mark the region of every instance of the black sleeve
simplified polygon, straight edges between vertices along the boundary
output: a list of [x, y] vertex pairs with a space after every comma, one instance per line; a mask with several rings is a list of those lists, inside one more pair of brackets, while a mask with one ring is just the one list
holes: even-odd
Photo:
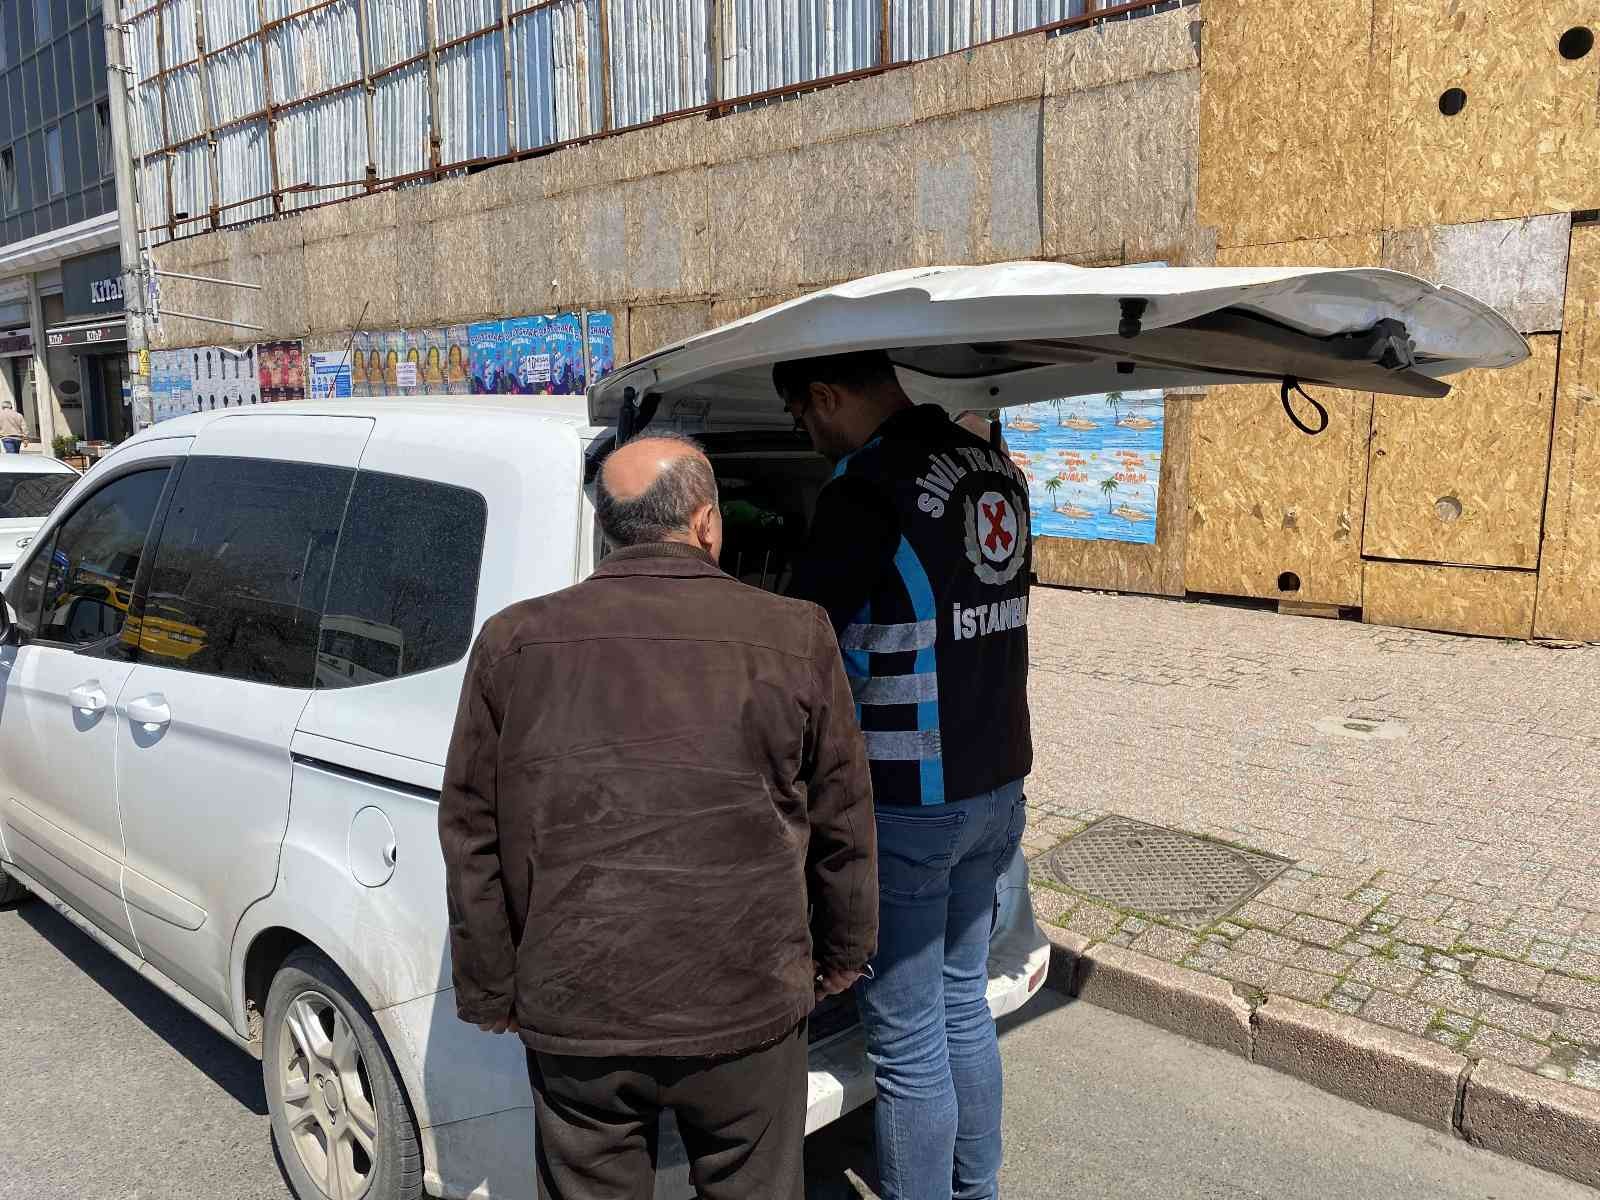
[[867, 602], [883, 575], [893, 569], [893, 560], [900, 541], [899, 520], [890, 502], [865, 481], [845, 476], [828, 483], [820, 495], [806, 547], [799, 557], [789, 588], [789, 595], [816, 603], [825, 609], [837, 636]]

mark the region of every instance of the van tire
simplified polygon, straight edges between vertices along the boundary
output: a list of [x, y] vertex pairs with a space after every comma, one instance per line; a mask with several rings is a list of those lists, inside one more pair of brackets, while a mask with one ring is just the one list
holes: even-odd
[[32, 896], [23, 884], [0, 867], [0, 908], [8, 908], [21, 903]]
[[[308, 1118], [297, 1123], [317, 1127], [308, 1132], [315, 1161], [317, 1144], [325, 1146], [331, 1121], [342, 1112], [346, 1129], [356, 1123], [350, 1099], [369, 1105], [378, 1129], [364, 1175], [371, 1183], [362, 1200], [416, 1200], [423, 1192], [423, 1165], [417, 1127], [394, 1064], [368, 1006], [350, 981], [322, 953], [305, 948], [290, 955], [273, 979], [265, 1002], [263, 1041], [263, 1075], [273, 1137], [283, 1169], [297, 1200], [333, 1200], [337, 1193], [314, 1175], [290, 1122], [292, 1112]], [[302, 1053], [286, 1022], [293, 1006], [298, 1021], [320, 1020], [320, 1034], [330, 1052], [341, 1021], [353, 1036], [360, 1069], [355, 1075], [360, 1097], [346, 1097], [349, 1084], [331, 1059], [313, 1059]], [[334, 1079], [333, 1106], [324, 1105], [312, 1113], [328, 1089], [310, 1081], [308, 1098], [295, 1107], [284, 1100], [293, 1079]]]

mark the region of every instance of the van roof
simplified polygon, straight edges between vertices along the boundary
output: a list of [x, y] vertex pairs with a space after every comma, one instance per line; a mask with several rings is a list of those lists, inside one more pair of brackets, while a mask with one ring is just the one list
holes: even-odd
[[73, 468], [53, 458], [37, 453], [24, 453], [0, 457], [0, 474], [78, 474]]
[[150, 426], [133, 441], [143, 441], [182, 436], [195, 436], [216, 420], [246, 418], [254, 414], [369, 417], [384, 423], [417, 418], [435, 419], [444, 414], [469, 424], [475, 417], [496, 420], [512, 417], [550, 422], [591, 432], [583, 396], [424, 395], [412, 397], [380, 398], [332, 398], [285, 402], [191, 413]]

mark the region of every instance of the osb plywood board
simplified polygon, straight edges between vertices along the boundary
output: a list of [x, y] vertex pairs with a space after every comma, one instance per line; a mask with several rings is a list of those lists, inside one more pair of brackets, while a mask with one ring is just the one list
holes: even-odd
[[1053, 44], [1041, 34], [994, 42], [916, 63], [906, 69], [911, 81], [914, 118], [919, 120], [977, 110], [1005, 103], [1030, 99], [1036, 101], [1044, 92], [1046, 49]]
[[[1309, 437], [1289, 423], [1274, 385], [1216, 387], [1194, 405], [1190, 453], [1188, 531], [1185, 583], [1190, 592], [1358, 606], [1361, 592], [1360, 531], [1365, 494], [1366, 442], [1373, 402], [1369, 394], [1317, 388], [1314, 393], [1329, 411], [1329, 427], [1318, 437]], [[1285, 573], [1298, 577], [1299, 588], [1278, 586]]]
[[980, 111], [918, 123], [910, 132], [913, 145], [913, 262], [917, 265], [982, 262], [1039, 257], [1041, 250], [1040, 200], [1037, 164], [1041, 116], [1038, 102], [1009, 104]]
[[1219, 247], [1215, 265], [1229, 267], [1354, 267], [1379, 265], [1382, 246], [1381, 237], [1376, 233], [1325, 239], [1308, 239], [1266, 245]]
[[1116, 591], [1177, 596], [1184, 593], [1184, 569], [1187, 535], [1186, 512], [1189, 481], [1190, 442], [1194, 404], [1203, 402], [1169, 397], [1166, 404], [1164, 445], [1155, 543], [1147, 545], [1050, 537], [1039, 538], [1034, 547], [1034, 571], [1041, 583]]
[[[1574, 26], [1600, 27], [1600, 0], [1393, 0], [1394, 70], [1387, 145], [1386, 226], [1393, 228], [1474, 221], [1600, 207], [1600, 173], [1593, 169], [1600, 152], [1600, 120], [1595, 99], [1600, 81], [1600, 54], [1569, 62], [1556, 49], [1562, 33]], [[1466, 107], [1453, 117], [1440, 112], [1440, 97], [1451, 87], [1466, 91]]]
[[1532, 358], [1510, 369], [1467, 372], [1454, 378], [1451, 396], [1441, 400], [1379, 395], [1374, 411], [1363, 553], [1368, 557], [1498, 567], [1535, 568], [1538, 564], [1541, 519], [1547, 482], [1558, 339], [1553, 335], [1531, 337]]
[[1548, 332], [1561, 330], [1572, 216], [1560, 214], [1385, 232], [1381, 265], [1458, 289], [1493, 307], [1521, 333]]
[[1538, 637], [1600, 641], [1600, 225], [1574, 228], [1561, 352], [1535, 629]]
[[[1330, 409], [1329, 429], [1312, 439], [1289, 423], [1275, 386], [1213, 388], [1196, 409], [1191, 449], [1189, 535], [1185, 584], [1190, 592], [1257, 597], [1353, 607], [1361, 602], [1359, 533], [1365, 505], [1366, 445], [1373, 399], [1368, 394], [1313, 388], [1316, 398]], [[1216, 265], [1232, 267], [1277, 266], [1335, 267], [1376, 265], [1381, 251], [1381, 236], [1370, 234], [1218, 249]], [[1287, 572], [1299, 578], [1299, 590], [1280, 589], [1280, 577]]]
[[637, 358], [712, 328], [712, 305], [708, 302], [689, 303], [634, 306], [629, 309], [629, 359]]
[[1533, 572], [1494, 570], [1467, 567], [1396, 563], [1368, 562], [1365, 567], [1363, 620], [1373, 624], [1495, 637], [1528, 638], [1532, 633], [1537, 577]]
[[1045, 40], [1045, 94], [1057, 96], [1140, 79], [1147, 76], [1192, 70], [1201, 66], [1199, 38], [1199, 9], [1178, 9], [1132, 21], [1111, 21]]
[[1316, 3], [1267, 3], [1262, 0], [1205, 0], [1199, 199], [1199, 223], [1218, 228], [1220, 246], [1250, 245], [1329, 237], [1380, 229], [1390, 65], [1389, 54], [1390, 0], [1320, 0]]
[[1196, 243], [1195, 211], [1200, 71], [1190, 69], [1048, 98], [1044, 102], [1044, 255], [1076, 262], [1189, 261], [1187, 250]]

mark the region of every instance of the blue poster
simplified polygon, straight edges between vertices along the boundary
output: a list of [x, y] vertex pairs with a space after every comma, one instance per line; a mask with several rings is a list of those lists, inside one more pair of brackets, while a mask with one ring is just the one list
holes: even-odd
[[583, 386], [587, 387], [610, 373], [615, 369], [615, 324], [612, 314], [605, 312], [591, 312], [586, 315], [588, 377]]
[[545, 336], [546, 317], [516, 317], [505, 322], [505, 358], [509, 389], [512, 394], [543, 394], [548, 390], [549, 360]]
[[549, 353], [549, 393], [557, 395], [582, 395], [585, 389], [585, 373], [583, 361], [583, 340], [582, 319], [578, 314], [562, 313], [548, 319], [546, 330], [546, 343]]
[[506, 339], [502, 321], [489, 321], [470, 324], [467, 328], [470, 359], [470, 394], [498, 394], [501, 390], [501, 376], [503, 369], [503, 346]]
[[1023, 405], [1002, 410], [1003, 434], [1009, 453], [1027, 479], [1034, 535], [1148, 544], [1156, 542], [1157, 506], [1164, 439], [1164, 400], [1162, 391], [1132, 391]]

